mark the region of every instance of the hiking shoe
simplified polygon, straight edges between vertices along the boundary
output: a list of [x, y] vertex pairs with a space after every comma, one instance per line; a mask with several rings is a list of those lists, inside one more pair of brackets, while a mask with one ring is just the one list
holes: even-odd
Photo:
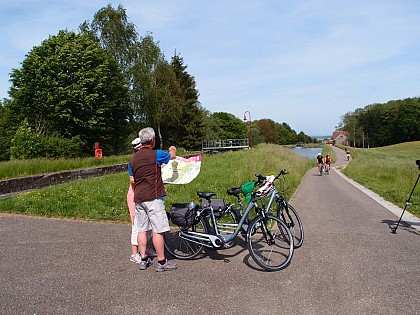
[[153, 248], [147, 248], [146, 251], [146, 255], [149, 257], [157, 257], [157, 253], [156, 252]]
[[167, 260], [166, 261], [164, 265], [163, 263], [163, 265], [158, 262], [157, 261], [155, 270], [156, 272], [169, 271], [177, 269], [177, 267], [176, 263], [172, 263]]
[[141, 262], [141, 258], [139, 254], [138, 253], [134, 255], [131, 255], [130, 261], [134, 262], [138, 264]]
[[139, 269], [142, 270], [146, 270], [152, 263], [151, 259], [148, 256], [146, 260], [141, 260], [141, 262], [139, 264]]

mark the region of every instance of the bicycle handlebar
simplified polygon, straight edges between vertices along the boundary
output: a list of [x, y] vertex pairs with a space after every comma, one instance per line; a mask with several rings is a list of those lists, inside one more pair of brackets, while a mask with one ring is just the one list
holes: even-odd
[[[260, 174], [255, 174], [256, 178], [257, 176], [257, 181], [255, 182], [255, 186], [262, 184], [266, 180], [266, 176], [264, 176]], [[285, 175], [289, 173], [286, 169], [282, 169], [278, 175], [274, 178], [273, 182], [281, 176]]]

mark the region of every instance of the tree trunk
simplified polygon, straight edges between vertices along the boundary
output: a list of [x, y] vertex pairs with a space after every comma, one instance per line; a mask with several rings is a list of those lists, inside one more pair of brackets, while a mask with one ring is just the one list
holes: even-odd
[[160, 141], [160, 149], [163, 150], [163, 142], [160, 128], [160, 124], [158, 124], [158, 134]]

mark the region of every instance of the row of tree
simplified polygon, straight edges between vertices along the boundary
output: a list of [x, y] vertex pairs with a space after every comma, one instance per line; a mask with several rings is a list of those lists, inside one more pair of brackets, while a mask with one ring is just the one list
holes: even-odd
[[354, 112], [349, 112], [344, 115], [338, 127], [342, 130], [346, 130], [349, 134], [349, 141], [359, 147], [366, 146], [374, 147], [390, 145], [410, 141], [415, 141], [420, 140], [420, 98], [417, 97], [400, 100], [395, 100], [382, 104], [372, 104], [365, 107], [356, 109]]
[[[95, 141], [100, 143], [106, 155], [126, 153], [131, 140], [142, 126], [151, 126], [156, 128], [159, 146], [175, 144], [188, 150], [199, 150], [203, 140], [244, 138], [248, 137], [250, 128], [243, 121], [228, 113], [211, 113], [201, 106], [194, 77], [188, 73], [182, 57], [176, 51], [168, 62], [150, 33], [140, 37], [134, 25], [129, 21], [124, 8], [120, 4], [116, 10], [109, 4], [97, 12], [91, 22], [87, 21], [81, 24], [78, 33], [63, 30], [45, 40], [26, 55], [20, 69], [13, 69], [11, 75], [10, 99], [4, 99], [0, 104], [0, 160], [19, 158], [74, 156], [91, 155]], [[314, 141], [302, 132], [298, 134], [285, 123], [280, 124], [268, 119], [253, 122], [253, 143], [266, 142], [282, 144]]]

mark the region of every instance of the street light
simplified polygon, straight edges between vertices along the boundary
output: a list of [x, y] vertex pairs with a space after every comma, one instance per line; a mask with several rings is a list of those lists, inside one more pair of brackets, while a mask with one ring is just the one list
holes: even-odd
[[244, 116], [243, 120], [245, 121], [247, 120], [246, 115], [247, 112], [249, 116], [250, 126], [250, 149], [252, 149], [252, 122], [251, 115], [250, 111], [246, 111], [244, 112]]

